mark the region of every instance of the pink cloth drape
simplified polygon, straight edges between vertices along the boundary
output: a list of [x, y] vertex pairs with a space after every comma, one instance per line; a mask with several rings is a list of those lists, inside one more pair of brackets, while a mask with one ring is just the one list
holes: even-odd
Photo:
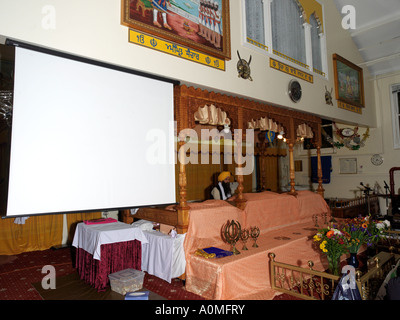
[[101, 260], [93, 259], [93, 255], [80, 248], [76, 248], [76, 267], [81, 279], [92, 286], [99, 291], [104, 291], [109, 284], [109, 280], [108, 275], [115, 272], [129, 268], [132, 268], [137, 270], [141, 270], [141, 242], [137, 240], [130, 241], [101, 245]]
[[[309, 191], [299, 191], [297, 198], [287, 194], [278, 194], [266, 191], [261, 193], [253, 194], [243, 194], [247, 201], [245, 209], [241, 210], [223, 201], [213, 200], [207, 201], [200, 204], [190, 204], [188, 231], [184, 243], [186, 258], [186, 290], [197, 294], [207, 299], [229, 300], [234, 299], [252, 299], [261, 295], [266, 299], [271, 299], [275, 293], [271, 290], [268, 253], [274, 252], [279, 262], [307, 267], [308, 260], [313, 260], [315, 270], [324, 270], [327, 266], [327, 261], [321, 258], [320, 250], [314, 250], [312, 236], [317, 232], [311, 216], [318, 214], [322, 223], [322, 214], [329, 213], [329, 208], [321, 196]], [[193, 254], [198, 249], [213, 246], [223, 249], [230, 250], [230, 246], [222, 241], [221, 234], [221, 228], [229, 220], [235, 220], [240, 222], [242, 227], [259, 226], [261, 233], [257, 241], [259, 248], [253, 248], [251, 238], [247, 244], [249, 251], [242, 251], [242, 241], [237, 244], [237, 249], [242, 253], [237, 256], [231, 256], [218, 259], [209, 259]]]

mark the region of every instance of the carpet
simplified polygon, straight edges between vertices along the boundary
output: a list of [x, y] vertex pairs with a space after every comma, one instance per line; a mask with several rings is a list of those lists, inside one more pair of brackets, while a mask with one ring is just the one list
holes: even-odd
[[[43, 278], [47, 273], [42, 273], [43, 266], [52, 265], [56, 270], [56, 288], [63, 286], [71, 290], [72, 285], [68, 284], [68, 280], [75, 281], [79, 278], [73, 262], [75, 261], [74, 248], [63, 248], [57, 250], [47, 249], [49, 250], [28, 252], [13, 256], [5, 257], [3, 255], [0, 266], [0, 300], [41, 300], [45, 299], [42, 295], [44, 293], [37, 289], [37, 285], [41, 286], [41, 282]], [[146, 273], [144, 278], [143, 287], [157, 295], [154, 299], [181, 300], [204, 300], [203, 298], [186, 290], [182, 281], [178, 279], [174, 279], [169, 283], [159, 278]], [[99, 293], [93, 288], [97, 300], [112, 300], [122, 298], [110, 293]], [[82, 288], [93, 293], [89, 287], [80, 279]], [[53, 299], [59, 299], [59, 293], [55, 291]], [[72, 299], [70, 293], [63, 299]], [[75, 291], [74, 296], [80, 296]]]
[[[43, 289], [41, 282], [31, 284], [44, 300], [124, 300], [124, 296], [116, 292], [112, 291], [109, 286], [104, 292], [99, 292], [94, 288], [81, 280], [78, 274], [75, 271], [74, 273], [64, 276], [56, 278], [56, 289]], [[167, 299], [143, 287], [140, 291], [149, 291], [149, 300], [167, 300]]]

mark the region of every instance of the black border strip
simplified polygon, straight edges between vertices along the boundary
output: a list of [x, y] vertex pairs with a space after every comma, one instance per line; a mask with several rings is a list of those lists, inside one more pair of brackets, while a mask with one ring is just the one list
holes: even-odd
[[171, 83], [175, 85], [179, 85], [180, 81], [160, 76], [155, 75], [132, 69], [103, 62], [96, 60], [58, 51], [30, 44], [7, 38], [5, 44], [30, 50], [37, 51], [42, 53], [47, 54], [80, 62], [94, 65], [105, 68], [137, 75], [152, 79], [161, 81]]

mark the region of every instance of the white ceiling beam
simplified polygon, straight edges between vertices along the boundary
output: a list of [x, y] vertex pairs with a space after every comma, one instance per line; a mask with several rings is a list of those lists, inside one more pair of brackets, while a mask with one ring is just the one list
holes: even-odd
[[357, 64], [361, 67], [363, 66], [367, 66], [367, 67], [375, 64], [398, 58], [400, 58], [400, 52], [395, 54], [372, 60]]
[[366, 47], [363, 47], [359, 48], [359, 51], [364, 51], [373, 49], [383, 45], [387, 45], [391, 43], [392, 42], [399, 42], [400, 44], [400, 36], [398, 36], [393, 38], [380, 41], [376, 43]]
[[396, 14], [390, 17], [386, 17], [382, 19], [382, 18], [364, 26], [359, 28], [356, 28], [356, 30], [349, 30], [352, 37], [355, 37], [360, 35], [361, 34], [386, 25], [399, 20], [399, 13]]

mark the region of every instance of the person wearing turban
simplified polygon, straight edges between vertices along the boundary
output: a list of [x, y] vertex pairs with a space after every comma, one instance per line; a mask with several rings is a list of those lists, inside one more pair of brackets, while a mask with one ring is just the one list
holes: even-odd
[[229, 171], [224, 171], [219, 174], [218, 178], [218, 182], [216, 186], [212, 189], [211, 194], [213, 199], [220, 200], [226, 200], [230, 198], [234, 192], [231, 187], [235, 189], [237, 188], [236, 184], [238, 183], [230, 183], [230, 179], [231, 175]]

